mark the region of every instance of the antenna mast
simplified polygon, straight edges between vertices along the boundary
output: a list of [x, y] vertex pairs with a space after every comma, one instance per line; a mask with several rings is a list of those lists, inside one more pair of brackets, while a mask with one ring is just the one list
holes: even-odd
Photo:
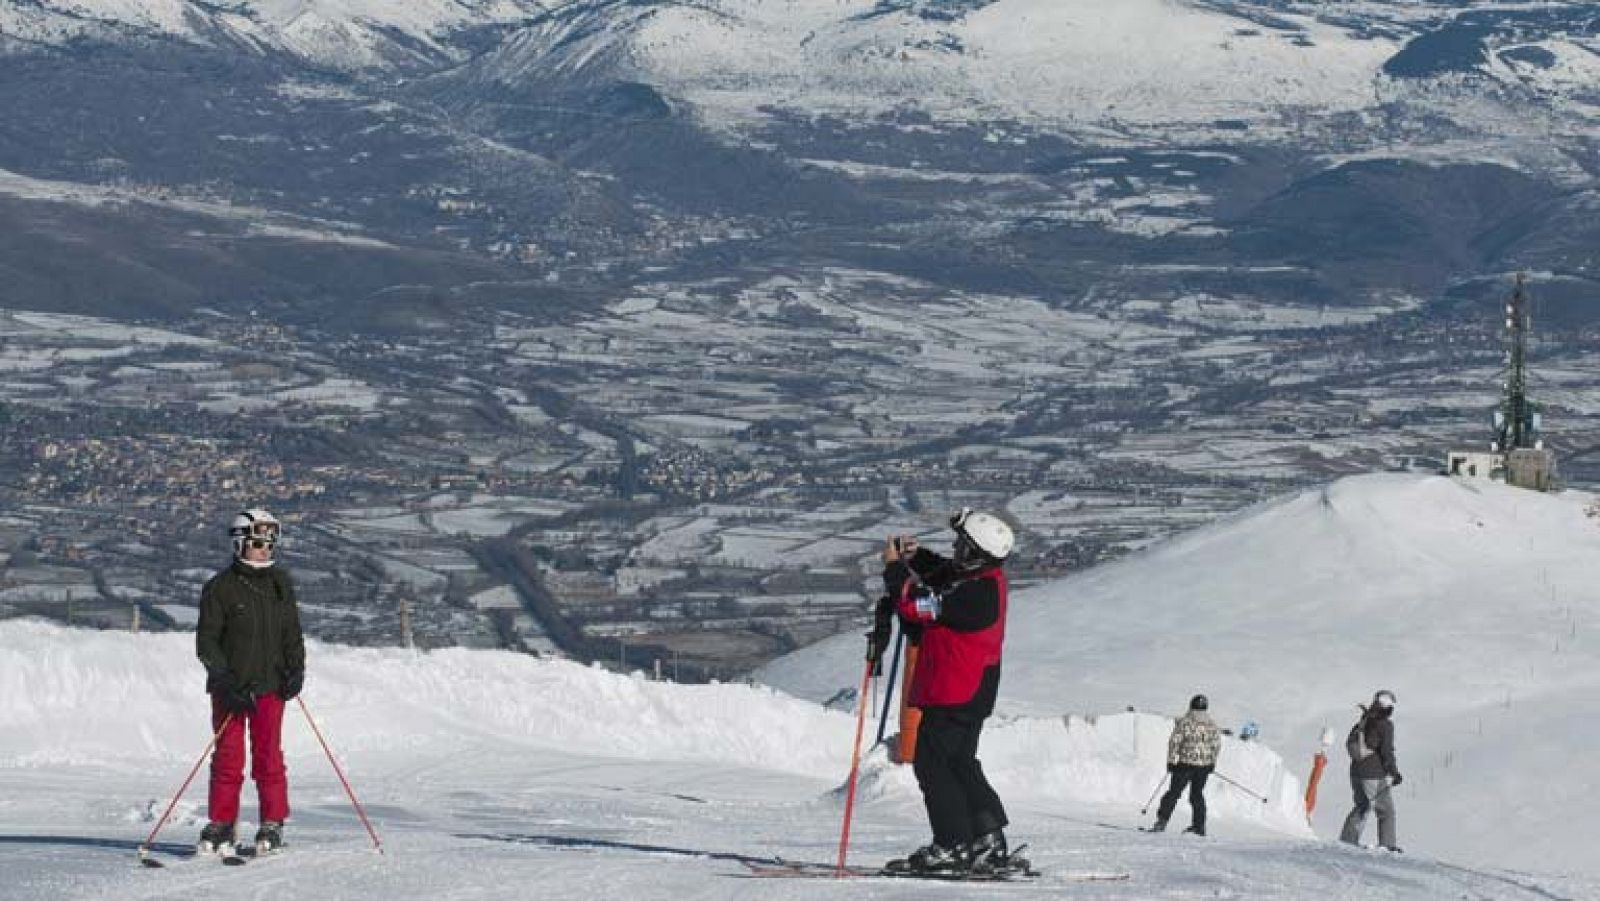
[[1507, 365], [1504, 396], [1495, 417], [1495, 450], [1504, 453], [1516, 449], [1537, 447], [1536, 434], [1539, 423], [1527, 394], [1527, 345], [1531, 327], [1531, 310], [1523, 275], [1517, 274], [1514, 291], [1506, 306], [1507, 350]]

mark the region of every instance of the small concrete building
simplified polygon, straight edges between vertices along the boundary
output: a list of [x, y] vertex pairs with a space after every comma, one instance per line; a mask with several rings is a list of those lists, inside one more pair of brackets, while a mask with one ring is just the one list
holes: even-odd
[[1508, 485], [1544, 492], [1556, 488], [1557, 468], [1555, 455], [1550, 449], [1538, 448], [1514, 448], [1506, 455], [1505, 470], [1505, 480]]
[[1446, 474], [1456, 477], [1500, 480], [1504, 478], [1505, 468], [1505, 456], [1499, 453], [1470, 451], [1454, 451], [1447, 453]]

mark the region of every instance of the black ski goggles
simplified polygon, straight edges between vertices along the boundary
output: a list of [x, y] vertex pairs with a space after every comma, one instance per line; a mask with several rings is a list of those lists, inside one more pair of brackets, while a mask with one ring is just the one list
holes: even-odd
[[964, 532], [958, 532], [953, 545], [953, 552], [956, 559], [961, 560], [968, 560], [978, 555], [979, 549]]

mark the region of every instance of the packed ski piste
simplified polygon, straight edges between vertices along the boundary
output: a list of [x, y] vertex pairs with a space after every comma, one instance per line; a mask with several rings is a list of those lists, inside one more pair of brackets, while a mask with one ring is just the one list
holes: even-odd
[[[1019, 622], [1005, 571], [1017, 539], [1003, 512], [960, 508], [937, 529], [921, 524], [882, 539], [882, 592], [864, 645], [843, 635], [778, 663], [765, 677], [802, 695], [857, 668], [859, 682], [830, 708], [766, 688], [740, 684], [677, 685], [509, 652], [339, 648], [304, 639], [296, 583], [279, 556], [285, 525], [267, 509], [247, 508], [226, 524], [230, 560], [203, 585], [193, 636], [92, 633], [19, 620], [0, 624], [0, 782], [8, 815], [0, 833], [5, 898], [84, 897], [185, 897], [226, 890], [200, 871], [234, 866], [257, 887], [305, 881], [342, 897], [391, 897], [413, 891], [455, 897], [585, 896], [607, 890], [638, 897], [810, 896], [824, 885], [874, 885], [872, 897], [900, 897], [897, 886], [964, 883], [966, 893], [1034, 888], [1077, 898], [1192, 897], [1196, 880], [1208, 897], [1471, 897], [1569, 899], [1600, 897], [1600, 881], [1583, 872], [1529, 872], [1471, 861], [1469, 866], [1402, 851], [1407, 715], [1407, 667], [1369, 668], [1372, 680], [1327, 705], [1349, 711], [1325, 727], [1307, 781], [1260, 738], [1273, 727], [1248, 718], [1235, 730], [1212, 718], [1218, 701], [1259, 716], [1240, 685], [1204, 669], [1182, 696], [1170, 697], [1183, 674], [1146, 668], [1181, 714], [1171, 719], [1132, 708], [1090, 716], [1001, 712], [1007, 662], [1049, 673], [1036, 606]], [[1403, 506], [1389, 496], [1456, 490], [1346, 479], [1320, 500]], [[1215, 547], [1294, 502], [1278, 502], [1195, 540]], [[1316, 841], [1310, 827], [1320, 789], [1340, 842]], [[1016, 710], [1040, 709], [1052, 687], [1033, 678]], [[1082, 679], [1058, 684], [1058, 711], [1078, 691], [1107, 691]], [[1206, 638], [1183, 634], [1165, 652], [1178, 670], [1193, 658], [1173, 650]], [[1583, 656], [1565, 677], [1600, 672]], [[1080, 591], [1104, 600], [1106, 589], [1079, 580]], [[1193, 557], [1181, 540], [1158, 553]], [[116, 877], [117, 860], [145, 875]], [[315, 717], [307, 696], [332, 712]]]

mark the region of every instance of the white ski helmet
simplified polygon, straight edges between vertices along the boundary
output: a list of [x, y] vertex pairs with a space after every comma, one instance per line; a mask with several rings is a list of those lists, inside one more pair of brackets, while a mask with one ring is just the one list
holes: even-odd
[[231, 539], [235, 557], [244, 558], [245, 542], [252, 539], [264, 539], [275, 548], [281, 537], [282, 529], [280, 521], [264, 508], [252, 508], [243, 511], [233, 517], [228, 531]]
[[965, 537], [979, 550], [996, 561], [1004, 560], [1012, 551], [1015, 541], [1013, 530], [1003, 521], [991, 514], [973, 511], [969, 508], [963, 508], [950, 519], [951, 527], [960, 535]]

